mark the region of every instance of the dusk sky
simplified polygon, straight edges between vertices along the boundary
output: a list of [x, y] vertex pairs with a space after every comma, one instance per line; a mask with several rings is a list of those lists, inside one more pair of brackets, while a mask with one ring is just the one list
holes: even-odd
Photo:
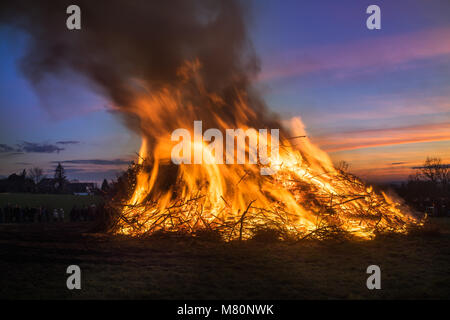
[[[286, 119], [296, 116], [301, 117], [312, 140], [328, 153], [336, 163], [343, 160], [350, 164], [350, 171], [366, 179], [377, 181], [398, 181], [406, 179], [413, 167], [421, 164], [427, 156], [440, 157], [444, 163], [450, 163], [450, 0], [346, 1], [268, 1], [254, 1], [250, 9], [249, 30], [255, 49], [261, 60], [261, 71], [254, 84], [263, 94], [269, 107]], [[104, 178], [111, 179], [131, 161], [139, 150], [140, 138], [122, 124], [120, 118], [110, 111], [110, 101], [90, 89], [74, 71], [68, 70], [64, 78], [49, 78], [37, 92], [21, 72], [19, 65], [28, 43], [27, 34], [0, 25], [0, 175], [5, 176], [23, 169], [40, 166], [50, 175], [58, 162], [63, 163], [69, 178], [84, 181], [100, 181]], [[365, 8], [376, 3], [381, 9], [381, 30], [367, 30]]]

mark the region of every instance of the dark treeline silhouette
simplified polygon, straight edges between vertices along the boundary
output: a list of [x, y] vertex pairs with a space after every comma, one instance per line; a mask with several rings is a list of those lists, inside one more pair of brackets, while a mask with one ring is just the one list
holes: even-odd
[[36, 185], [34, 181], [26, 176], [26, 170], [23, 170], [21, 174], [17, 174], [15, 173], [11, 174], [8, 178], [0, 180], [0, 192], [34, 192], [36, 189]]
[[[27, 171], [24, 169], [20, 174], [14, 173], [4, 179], [0, 179], [0, 192], [21, 193], [35, 193], [58, 194], [98, 194], [102, 192], [97, 188], [95, 183], [88, 183], [75, 181], [68, 181], [66, 177], [64, 168], [59, 162], [55, 169], [53, 178], [49, 178], [44, 175], [42, 169], [35, 167]], [[108, 183], [105, 179], [102, 185], [102, 189], [108, 190]]]
[[421, 212], [426, 212], [431, 215], [436, 216], [450, 216], [450, 165], [442, 163], [441, 159], [428, 157], [422, 166], [418, 167], [414, 167], [415, 173], [409, 177], [408, 181], [403, 183], [398, 186], [394, 186], [394, 190], [413, 208]]

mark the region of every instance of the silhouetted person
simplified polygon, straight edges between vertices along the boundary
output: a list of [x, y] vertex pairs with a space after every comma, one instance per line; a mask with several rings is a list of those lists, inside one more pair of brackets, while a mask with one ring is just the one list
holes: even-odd
[[5, 208], [4, 213], [4, 219], [5, 223], [9, 223], [10, 222], [11, 210], [10, 204], [8, 203]]
[[19, 221], [20, 223], [20, 219], [21, 211], [17, 204], [14, 208], [13, 213], [13, 218], [14, 218], [12, 222], [18, 223]]
[[39, 206], [37, 209], [36, 214], [37, 222], [40, 223], [42, 222], [42, 206]]
[[88, 209], [86, 205], [83, 206], [85, 207], [83, 207], [81, 215], [82, 215], [82, 221], [87, 221], [88, 213]]
[[31, 207], [30, 216], [31, 214], [30, 218], [30, 222], [34, 223], [35, 222], [36, 222], [37, 215], [38, 209], [35, 207], [33, 207], [32, 209]]
[[75, 205], [74, 205], [71, 210], [69, 214], [70, 220], [72, 222], [76, 221], [77, 210], [77, 206]]
[[64, 220], [64, 212], [63, 208], [59, 208], [58, 213], [58, 220], [59, 222], [63, 222]]
[[89, 221], [94, 221], [96, 213], [96, 208], [95, 204], [93, 204], [89, 207], [88, 212], [88, 217]]
[[8, 223], [12, 223], [13, 222], [14, 214], [14, 208], [10, 205], [9, 204], [8, 211]]
[[45, 222], [48, 222], [46, 223], [50, 222], [50, 213], [49, 208], [45, 207], [43, 209], [43, 215], [45, 219]]
[[25, 223], [30, 221], [30, 208], [27, 206], [23, 207], [25, 208], [21, 208], [22, 212], [22, 222]]
[[56, 208], [54, 208], [52, 218], [53, 218], [53, 222], [57, 222], [58, 220], [59, 212], [58, 214], [58, 209]]

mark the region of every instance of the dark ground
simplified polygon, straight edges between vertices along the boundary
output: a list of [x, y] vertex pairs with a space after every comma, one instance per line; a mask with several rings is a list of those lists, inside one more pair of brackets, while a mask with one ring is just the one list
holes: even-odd
[[[410, 299], [450, 299], [450, 219], [435, 218], [428, 229], [408, 236], [386, 236], [370, 241], [321, 242], [307, 241], [295, 244], [279, 243], [262, 244], [250, 241], [242, 243], [217, 243], [186, 239], [161, 239], [135, 240], [85, 233], [89, 225], [81, 223], [65, 223], [21, 225], [0, 225], [0, 298], [5, 299], [176, 299], [361, 299], [371, 298], [391, 299], [395, 298]], [[82, 289], [69, 291], [66, 287], [66, 267], [72, 264], [79, 265], [82, 271]], [[382, 290], [367, 290], [366, 285], [366, 267], [372, 264], [381, 266]]]

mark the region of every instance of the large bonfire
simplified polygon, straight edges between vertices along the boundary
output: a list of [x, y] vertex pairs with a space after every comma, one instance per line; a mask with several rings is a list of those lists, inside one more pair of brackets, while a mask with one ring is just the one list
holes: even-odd
[[[224, 132], [229, 128], [255, 129], [253, 133], [259, 144], [264, 143], [270, 144], [270, 136], [258, 135], [258, 128], [272, 128], [278, 121], [268, 121], [262, 111], [251, 107], [252, 102], [248, 94], [235, 88], [229, 93], [233, 102], [229, 105], [218, 95], [208, 92], [199, 73], [200, 63], [196, 61], [183, 66], [179, 71], [179, 81], [176, 86], [168, 86], [150, 94], [146, 93], [135, 101], [131, 110], [139, 120], [143, 137], [138, 163], [139, 168], [133, 194], [126, 202], [119, 204], [121, 212], [114, 227], [114, 232], [135, 236], [147, 235], [160, 231], [196, 233], [204, 230], [217, 231], [226, 240], [247, 239], [260, 230], [275, 230], [280, 237], [289, 238], [315, 237], [321, 238], [338, 233], [350, 234], [361, 238], [371, 238], [380, 232], [407, 232], [408, 227], [419, 222], [409, 214], [408, 209], [384, 193], [375, 193], [373, 188], [355, 177], [334, 167], [327, 154], [314, 145], [305, 134], [302, 122], [297, 118], [293, 118], [286, 129], [281, 129], [279, 158], [272, 158], [271, 167], [276, 169], [274, 175], [260, 175], [261, 164], [226, 164], [216, 163], [214, 142], [192, 141], [190, 147], [193, 153], [203, 155], [203, 163], [171, 165], [171, 153], [176, 142], [171, 140], [171, 132], [177, 128], [192, 128], [193, 121], [201, 119], [211, 128], [218, 128]], [[247, 142], [244, 146], [235, 143], [233, 157], [241, 151], [249, 158], [252, 151]]]

